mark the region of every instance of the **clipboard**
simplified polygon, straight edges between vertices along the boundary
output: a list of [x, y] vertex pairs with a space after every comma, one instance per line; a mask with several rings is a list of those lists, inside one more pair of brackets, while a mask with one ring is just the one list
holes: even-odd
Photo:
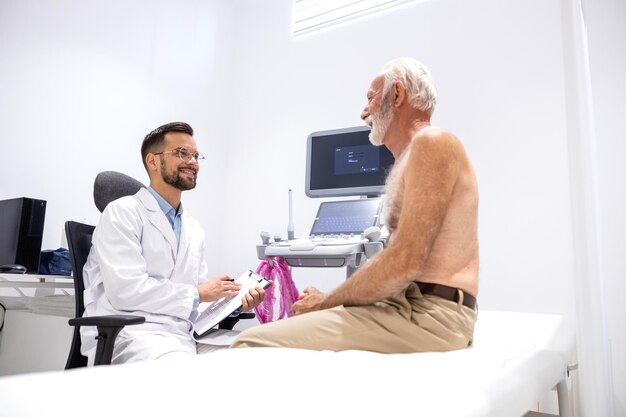
[[210, 333], [215, 326], [242, 306], [241, 298], [251, 289], [259, 286], [264, 289], [270, 286], [272, 283], [261, 276], [250, 270], [246, 270], [240, 277], [234, 280], [241, 285], [239, 293], [235, 296], [222, 298], [211, 302], [202, 302], [198, 307], [198, 314], [193, 323], [193, 334], [195, 338], [201, 338]]

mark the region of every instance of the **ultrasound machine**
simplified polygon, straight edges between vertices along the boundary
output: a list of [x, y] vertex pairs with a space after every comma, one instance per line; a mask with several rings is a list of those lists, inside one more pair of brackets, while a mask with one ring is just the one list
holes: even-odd
[[290, 265], [296, 267], [346, 267], [348, 277], [367, 259], [382, 249], [386, 241], [381, 220], [384, 203], [383, 197], [385, 180], [394, 160], [392, 154], [383, 146], [373, 146], [369, 140], [369, 128], [364, 126], [316, 132], [309, 135], [307, 139], [306, 177], [305, 193], [312, 198], [341, 197], [359, 197], [351, 200], [324, 201], [320, 205], [308, 237], [284, 240], [269, 241], [269, 234], [262, 235], [263, 244], [256, 247], [259, 259], [277, 256], [282, 258]]

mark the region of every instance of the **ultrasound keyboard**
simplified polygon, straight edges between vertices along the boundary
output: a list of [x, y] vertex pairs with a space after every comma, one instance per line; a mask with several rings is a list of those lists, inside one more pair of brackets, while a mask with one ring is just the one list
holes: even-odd
[[357, 230], [362, 231], [373, 225], [373, 218], [370, 214], [369, 216], [341, 216], [321, 217], [317, 219], [314, 226], [315, 230], [319, 230], [319, 232], [327, 235], [337, 231], [355, 231]]
[[369, 241], [361, 236], [363, 231], [377, 224], [382, 201], [379, 197], [367, 199], [332, 201], [322, 202], [319, 208], [308, 237], [283, 241], [278, 241], [266, 247], [264, 253], [268, 256], [332, 256], [337, 255], [344, 256], [362, 252], [364, 249], [363, 244]]

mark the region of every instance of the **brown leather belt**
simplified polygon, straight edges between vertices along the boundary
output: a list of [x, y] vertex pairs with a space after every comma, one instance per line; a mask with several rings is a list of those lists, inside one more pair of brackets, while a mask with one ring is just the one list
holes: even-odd
[[[457, 303], [459, 299], [459, 289], [439, 284], [416, 282], [422, 294], [437, 296]], [[475, 297], [468, 293], [461, 290], [463, 293], [463, 304], [473, 310], [476, 308], [477, 301]]]

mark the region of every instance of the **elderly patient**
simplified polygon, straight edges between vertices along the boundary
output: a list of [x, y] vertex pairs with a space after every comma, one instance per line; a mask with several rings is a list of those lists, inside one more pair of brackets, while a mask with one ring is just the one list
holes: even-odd
[[373, 144], [386, 146], [395, 157], [395, 164], [387, 180], [387, 225], [390, 231], [388, 246], [354, 273], [351, 277], [330, 293], [323, 293], [314, 288], [306, 288], [293, 308], [296, 315], [288, 319], [248, 329], [239, 335], [231, 347], [287, 347], [335, 351], [356, 349], [386, 353], [401, 353], [431, 351], [448, 351], [471, 346], [476, 315], [479, 258], [477, 232], [478, 191], [474, 171], [462, 144], [453, 134], [429, 124], [436, 102], [436, 91], [428, 71], [422, 64], [412, 59], [402, 58], [389, 62], [373, 80], [367, 93], [367, 103], [360, 117], [371, 127], [370, 139]]

